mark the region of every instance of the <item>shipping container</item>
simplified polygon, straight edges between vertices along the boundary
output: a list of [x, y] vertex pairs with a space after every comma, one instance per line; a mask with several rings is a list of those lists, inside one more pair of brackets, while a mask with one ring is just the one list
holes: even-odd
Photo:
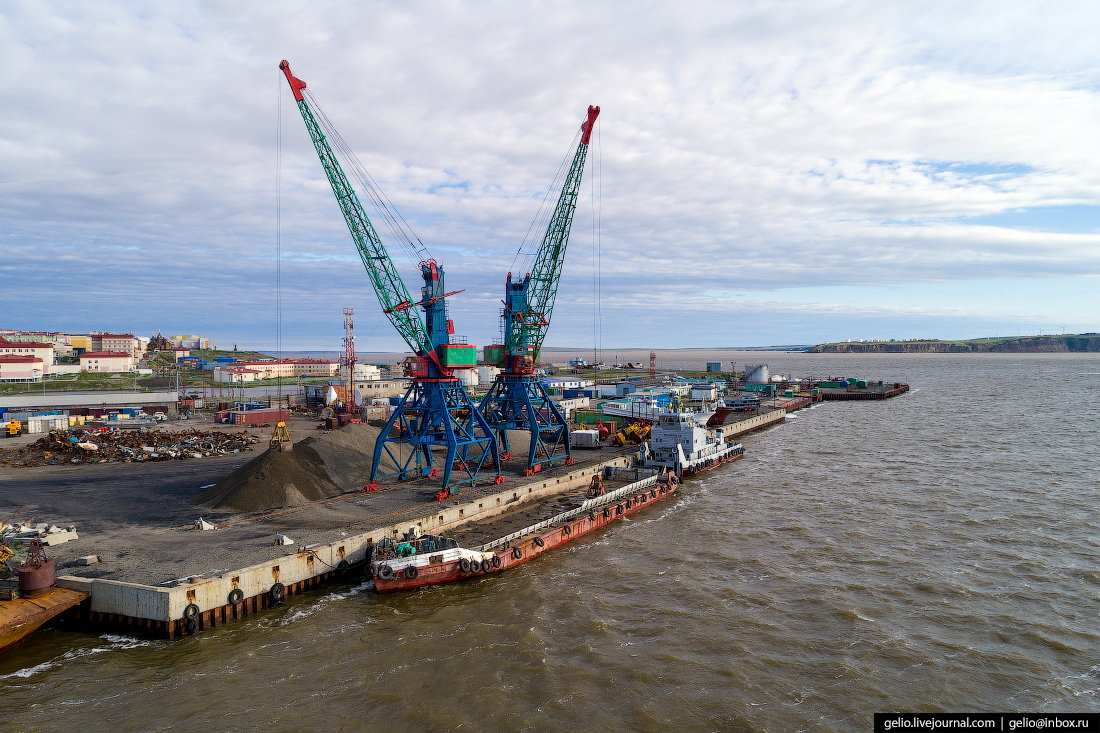
[[235, 411], [230, 413], [231, 423], [238, 425], [255, 425], [267, 423], [272, 423], [289, 420], [290, 414], [288, 410], [265, 409], [263, 410]]

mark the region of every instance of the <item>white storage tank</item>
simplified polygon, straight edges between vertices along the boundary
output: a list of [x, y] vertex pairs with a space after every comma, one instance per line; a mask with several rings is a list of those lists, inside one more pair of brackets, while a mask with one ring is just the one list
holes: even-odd
[[501, 371], [499, 367], [493, 366], [480, 366], [477, 370], [477, 374], [480, 384], [488, 384], [494, 381], [496, 377]]
[[748, 383], [769, 383], [769, 372], [767, 363], [762, 365], [746, 365], [745, 380]]
[[460, 383], [467, 387], [471, 387], [478, 386], [479, 382], [478, 375], [478, 370], [473, 368], [454, 369], [454, 376], [459, 379]]

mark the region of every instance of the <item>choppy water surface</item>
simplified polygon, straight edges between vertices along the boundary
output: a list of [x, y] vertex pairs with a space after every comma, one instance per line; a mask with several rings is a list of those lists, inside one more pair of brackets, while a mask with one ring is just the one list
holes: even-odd
[[745, 441], [747, 459], [686, 482], [681, 497], [511, 572], [465, 583], [384, 598], [352, 583], [296, 599], [283, 608], [173, 643], [50, 631], [0, 659], [0, 720], [11, 730], [145, 731], [150, 730], [386, 730], [555, 731], [870, 730], [872, 712], [890, 710], [1095, 711], [1100, 680], [1097, 412], [1100, 404], [1100, 355], [901, 356], [767, 356], [775, 371], [908, 380], [914, 392], [883, 403], [824, 403]]

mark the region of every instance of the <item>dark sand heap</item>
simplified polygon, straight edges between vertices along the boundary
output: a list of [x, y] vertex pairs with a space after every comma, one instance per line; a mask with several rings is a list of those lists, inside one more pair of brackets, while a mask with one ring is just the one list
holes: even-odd
[[[197, 497], [197, 502], [210, 507], [230, 511], [260, 511], [301, 505], [361, 489], [368, 483], [375, 440], [381, 429], [365, 424], [353, 424], [336, 431], [329, 431], [297, 440], [290, 452], [285, 453], [269, 450], [239, 468], [212, 488]], [[395, 471], [392, 461], [383, 458], [383, 471]]]
[[[306, 504], [349, 492], [360, 491], [370, 482], [370, 472], [375, 442], [381, 431], [380, 427], [364, 423], [348, 425], [337, 431], [328, 431], [295, 441], [292, 452], [284, 453], [269, 450], [238, 469], [213, 487], [197, 497], [196, 502], [212, 508], [240, 512], [263, 511]], [[529, 434], [509, 431], [513, 457], [507, 464], [511, 469], [526, 464]], [[396, 473], [397, 465], [384, 451], [380, 474]], [[401, 445], [399, 456], [408, 455], [408, 448]], [[400, 447], [390, 444], [390, 448], [396, 455]]]

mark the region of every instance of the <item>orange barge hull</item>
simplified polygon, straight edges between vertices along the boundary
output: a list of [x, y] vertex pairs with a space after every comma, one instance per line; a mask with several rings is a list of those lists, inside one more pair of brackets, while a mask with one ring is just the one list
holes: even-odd
[[576, 539], [673, 495], [678, 487], [659, 483], [626, 498], [620, 499], [618, 503], [594, 510], [588, 514], [495, 551], [492, 562], [481, 565], [492, 565], [491, 569], [465, 573], [461, 570], [460, 561], [432, 564], [417, 567], [414, 575], [409, 577], [407, 570], [397, 572], [390, 579], [374, 578], [375, 589], [382, 594], [459, 581], [480, 575], [502, 571], [523, 563], [570, 541]]

